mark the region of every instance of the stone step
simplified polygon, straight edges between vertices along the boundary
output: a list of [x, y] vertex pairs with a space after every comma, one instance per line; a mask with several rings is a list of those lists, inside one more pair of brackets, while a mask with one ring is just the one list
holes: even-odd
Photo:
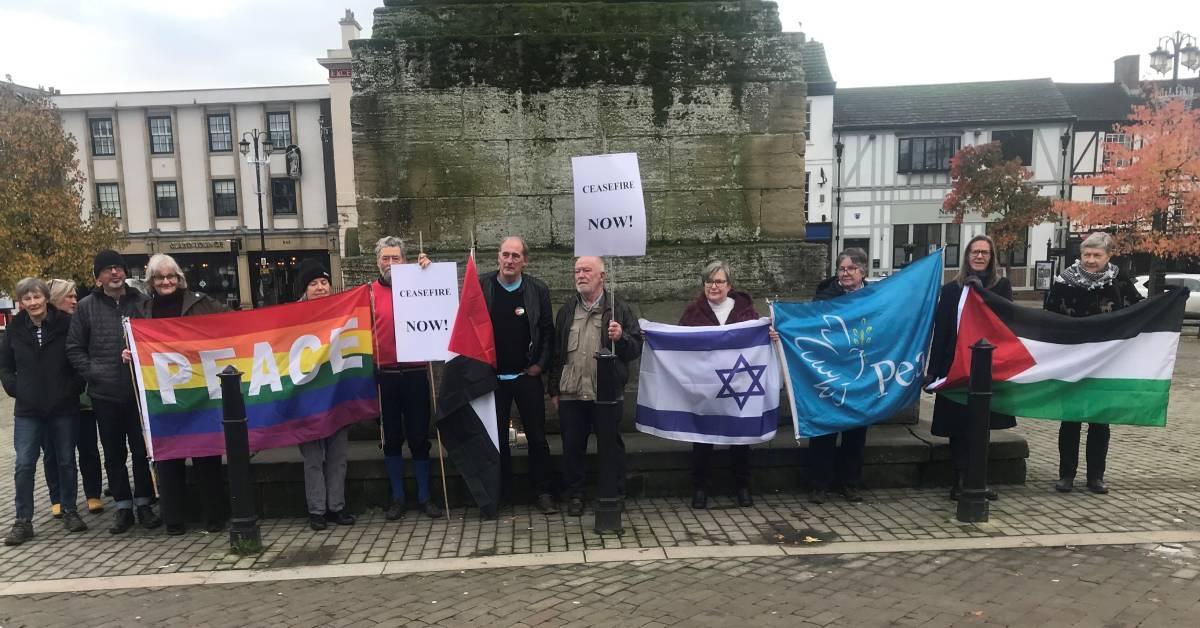
[[[948, 440], [930, 435], [928, 420], [914, 425], [878, 425], [869, 430], [865, 453], [864, 484], [870, 488], [949, 486], [952, 476]], [[639, 433], [624, 434], [627, 454], [627, 496], [689, 496], [691, 492], [690, 444], [671, 441]], [[258, 512], [267, 518], [305, 515], [302, 460], [297, 447], [262, 451], [252, 459]], [[754, 492], [760, 493], [809, 489], [807, 440], [796, 442], [789, 431], [780, 431], [772, 441], [752, 446], [751, 459]], [[389, 482], [377, 442], [352, 441], [347, 478], [347, 509], [357, 512], [386, 505], [389, 495]], [[998, 484], [1024, 483], [1029, 448], [1023, 437], [1007, 431], [992, 432], [989, 468], [990, 482]], [[533, 500], [525, 482], [528, 466], [527, 449], [513, 449], [514, 501], [524, 502]], [[727, 450], [719, 447], [713, 458], [714, 493], [733, 491]], [[448, 461], [446, 471], [450, 503], [454, 506], [471, 505], [471, 498], [457, 472]], [[595, 443], [593, 438], [588, 449], [588, 490], [595, 488]], [[561, 439], [551, 436], [552, 469], [561, 469]], [[435, 441], [433, 491], [437, 502], [442, 500]], [[407, 495], [414, 502], [416, 489], [410, 464], [408, 468]]]

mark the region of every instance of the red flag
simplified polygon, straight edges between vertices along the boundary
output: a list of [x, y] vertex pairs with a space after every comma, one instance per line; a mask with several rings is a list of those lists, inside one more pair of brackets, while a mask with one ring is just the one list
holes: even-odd
[[467, 263], [461, 295], [454, 325], [452, 329], [448, 350], [459, 355], [477, 360], [497, 368], [497, 359], [492, 324], [485, 299], [480, 284], [472, 251]]
[[969, 383], [971, 355], [970, 347], [980, 339], [985, 338], [996, 347], [993, 353], [993, 382], [1006, 380], [1032, 367], [1036, 362], [1025, 346], [1006, 324], [985, 304], [978, 292], [968, 287], [965, 291], [965, 299], [959, 317], [954, 359], [943, 383], [936, 388], [943, 389], [966, 387]]

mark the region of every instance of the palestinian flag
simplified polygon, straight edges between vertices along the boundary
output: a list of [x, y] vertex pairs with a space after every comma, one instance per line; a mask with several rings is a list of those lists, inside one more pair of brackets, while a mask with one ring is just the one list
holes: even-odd
[[496, 375], [496, 353], [491, 320], [479, 281], [472, 251], [467, 264], [460, 300], [449, 343], [448, 350], [456, 355], [446, 364], [437, 398], [437, 425], [451, 460], [459, 471], [481, 511], [494, 514], [500, 503], [500, 461], [494, 392], [498, 387]]
[[1164, 426], [1183, 313], [1188, 293], [1186, 288], [1177, 287], [1166, 293], [1114, 312], [1080, 318], [1076, 318], [1018, 305], [984, 291], [964, 290], [959, 304], [958, 335], [954, 360], [946, 377], [928, 387], [965, 403], [970, 367], [971, 345], [983, 337], [996, 347], [993, 356], [993, 390], [991, 409], [995, 412], [1040, 419], [1133, 425]]

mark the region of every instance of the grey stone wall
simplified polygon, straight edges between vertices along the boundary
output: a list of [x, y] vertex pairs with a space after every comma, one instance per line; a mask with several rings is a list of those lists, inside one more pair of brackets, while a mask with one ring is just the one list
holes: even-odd
[[[696, 294], [698, 269], [713, 256], [730, 260], [742, 286], [757, 294], [807, 295], [823, 271], [824, 248], [804, 244], [804, 137], [805, 93], [800, 34], [782, 33], [774, 2], [520, 2], [388, 0], [376, 13], [372, 39], [352, 42], [354, 65], [352, 116], [360, 232], [364, 253], [378, 236], [391, 233], [414, 241], [420, 232], [430, 253], [442, 259], [459, 258], [473, 243], [490, 252], [506, 234], [522, 234], [533, 249], [534, 271], [558, 290], [569, 290], [573, 221], [570, 157], [617, 152], [638, 152], [647, 204], [649, 255], [615, 263], [616, 280], [631, 297], [645, 301], [677, 300]], [[373, 274], [371, 259], [346, 261], [348, 282]], [[483, 267], [491, 267], [492, 253], [480, 253]]]

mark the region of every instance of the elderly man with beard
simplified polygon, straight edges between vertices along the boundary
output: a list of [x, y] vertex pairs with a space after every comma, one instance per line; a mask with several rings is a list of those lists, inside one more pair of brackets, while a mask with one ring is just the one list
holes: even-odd
[[[574, 265], [574, 279], [577, 292], [559, 310], [556, 317], [556, 349], [549, 377], [549, 394], [559, 413], [563, 442], [564, 483], [569, 500], [568, 516], [582, 516], [584, 508], [584, 463], [588, 438], [595, 430], [601, 464], [599, 498], [615, 497], [622, 489], [624, 477], [624, 444], [619, 432], [619, 423], [622, 416], [622, 392], [628, 379], [630, 363], [639, 358], [642, 350], [643, 334], [630, 307], [605, 288], [605, 268], [603, 260], [597, 257], [579, 257]], [[597, 396], [597, 352], [611, 350], [616, 356], [614, 363], [617, 394], [616, 403], [599, 402]]]

